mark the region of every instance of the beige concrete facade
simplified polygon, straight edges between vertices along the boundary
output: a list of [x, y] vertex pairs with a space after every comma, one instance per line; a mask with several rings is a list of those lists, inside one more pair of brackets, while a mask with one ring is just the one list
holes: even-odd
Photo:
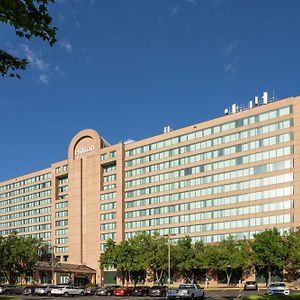
[[240, 238], [250, 238], [258, 231], [275, 227], [282, 231], [300, 227], [300, 150], [300, 97], [290, 97], [279, 101], [263, 104], [241, 111], [134, 142], [109, 145], [96, 131], [89, 129], [77, 133], [70, 142], [67, 159], [53, 164], [48, 168], [0, 183], [0, 235], [6, 235], [15, 229], [22, 235], [31, 235], [42, 238], [55, 246], [55, 256], [61, 260], [73, 264], [83, 264], [97, 270], [97, 282], [101, 281], [98, 264], [99, 256], [108, 238], [112, 238], [118, 242], [144, 231], [151, 234], [158, 232], [163, 235], [175, 234], [174, 239], [189, 235], [195, 241], [201, 239], [205, 242], [217, 242], [232, 234]]

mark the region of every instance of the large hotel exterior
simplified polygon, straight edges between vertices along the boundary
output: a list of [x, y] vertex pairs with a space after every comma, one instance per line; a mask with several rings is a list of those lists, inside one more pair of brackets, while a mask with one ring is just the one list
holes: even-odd
[[220, 241], [230, 235], [240, 238], [251, 238], [256, 232], [275, 227], [282, 231], [300, 226], [300, 96], [267, 103], [266, 99], [259, 103], [253, 101], [247, 109], [239, 109], [234, 106], [232, 111], [221, 117], [176, 130], [167, 130], [162, 134], [138, 141], [109, 145], [96, 131], [89, 129], [80, 132], [70, 141], [67, 159], [54, 163], [48, 168], [8, 180], [0, 183], [0, 235], [4, 236], [16, 230], [19, 234], [43, 238], [54, 246], [55, 256], [67, 264], [85, 265], [97, 271], [96, 281], [100, 282], [99, 257], [107, 239], [111, 238], [118, 242], [145, 231], [151, 234], [156, 232], [178, 238], [188, 235], [195, 241], [202, 240], [207, 243]]

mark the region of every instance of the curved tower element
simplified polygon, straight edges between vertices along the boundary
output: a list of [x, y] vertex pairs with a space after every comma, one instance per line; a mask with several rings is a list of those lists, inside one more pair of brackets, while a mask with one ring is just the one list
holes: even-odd
[[[73, 263], [85, 264], [94, 266], [95, 257], [99, 257], [99, 246], [97, 242], [99, 239], [99, 211], [95, 208], [99, 207], [100, 157], [100, 149], [104, 146], [104, 142], [97, 132], [91, 129], [87, 129], [81, 131], [74, 136], [69, 146], [68, 152], [69, 178], [69, 225], [69, 251], [72, 255], [71, 259]], [[92, 256], [94, 261], [89, 261]], [[89, 249], [86, 249], [87, 245]]]

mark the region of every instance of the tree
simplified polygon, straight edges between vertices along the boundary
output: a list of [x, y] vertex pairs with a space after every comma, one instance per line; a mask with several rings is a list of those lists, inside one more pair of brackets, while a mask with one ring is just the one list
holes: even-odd
[[[191, 237], [187, 236], [182, 239], [178, 240], [178, 242], [173, 251], [174, 255], [174, 259], [173, 259], [175, 263], [176, 269], [184, 278], [190, 282], [193, 282], [195, 279], [195, 270], [200, 266], [195, 246], [191, 244], [193, 243], [192, 242]], [[197, 250], [201, 249], [199, 244]]]
[[224, 240], [217, 245], [210, 245], [206, 246], [206, 254], [207, 264], [210, 268], [223, 271], [226, 273], [227, 281], [227, 285], [229, 285], [233, 271], [243, 266], [244, 262], [242, 251], [241, 242], [237, 241], [230, 235], [226, 240]]
[[116, 245], [114, 241], [108, 240], [106, 245], [106, 249], [104, 253], [100, 257], [100, 264], [101, 268], [115, 268], [119, 272], [121, 276], [122, 284], [124, 287], [125, 281], [128, 283], [130, 273], [133, 269], [133, 249], [130, 242], [126, 240], [121, 242], [120, 244]]
[[[48, 42], [51, 47], [56, 41], [56, 27], [51, 27], [52, 19], [47, 10], [47, 6], [49, 2], [54, 2], [54, 0], [0, 0], [0, 21], [8, 24], [14, 27], [16, 35], [20, 37], [24, 37], [30, 39], [34, 36]], [[9, 74], [8, 76], [20, 78], [20, 74], [17, 74], [17, 70], [24, 70], [29, 62], [24, 58], [19, 58], [5, 51], [0, 49], [0, 72], [2, 76]]]
[[43, 257], [46, 257], [46, 252], [48, 252], [48, 248], [42, 240], [29, 237], [18, 236], [16, 232], [15, 232], [6, 237], [0, 237], [0, 272], [3, 273], [8, 282], [12, 284], [16, 282], [17, 277], [21, 277], [26, 280], [27, 276], [32, 275], [37, 262]]
[[254, 241], [252, 247], [254, 253], [254, 257], [255, 263], [257, 267], [265, 272], [267, 277], [267, 283], [270, 284], [272, 276], [275, 270], [278, 269], [282, 271], [288, 260], [288, 245], [277, 229], [273, 228], [272, 230], [266, 230], [258, 234], [254, 235]]
[[298, 227], [295, 232], [290, 232], [287, 236], [286, 243], [287, 241], [287, 248], [288, 248], [287, 252], [288, 254], [286, 267], [290, 276], [294, 276], [294, 278], [298, 278], [299, 276], [300, 262], [300, 233]]

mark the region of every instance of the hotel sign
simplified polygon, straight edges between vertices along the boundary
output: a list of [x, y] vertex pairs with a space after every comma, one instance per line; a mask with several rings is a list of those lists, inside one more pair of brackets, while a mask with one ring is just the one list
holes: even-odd
[[95, 150], [95, 146], [93, 145], [89, 147], [83, 147], [77, 150], [75, 150], [75, 156], [79, 156], [79, 155], [94, 151]]

